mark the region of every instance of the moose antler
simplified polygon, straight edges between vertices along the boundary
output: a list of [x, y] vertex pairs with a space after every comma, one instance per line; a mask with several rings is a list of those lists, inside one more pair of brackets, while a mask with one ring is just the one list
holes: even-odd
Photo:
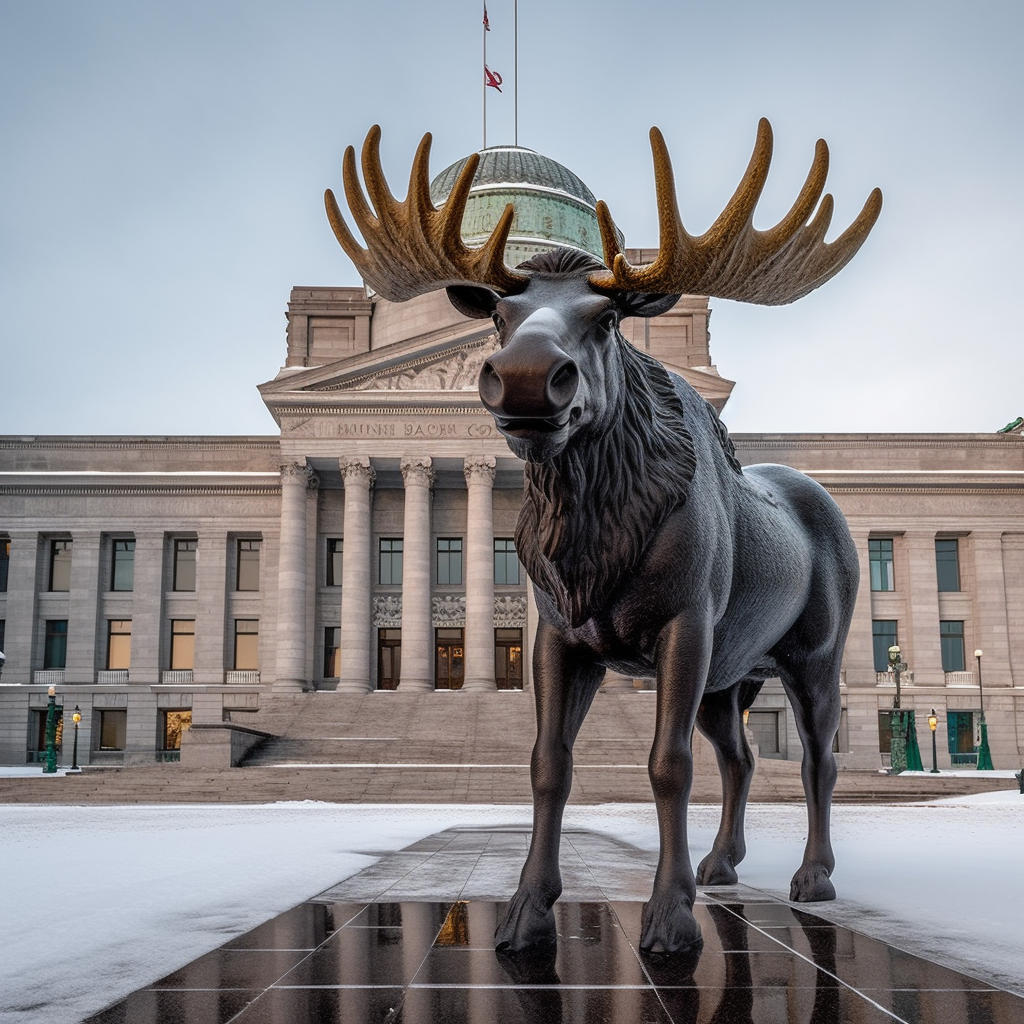
[[511, 271], [504, 265], [504, 250], [514, 215], [513, 205], [507, 205], [488, 241], [481, 248], [469, 249], [462, 241], [461, 226], [470, 189], [479, 161], [478, 153], [469, 156], [446, 202], [438, 209], [431, 202], [428, 172], [431, 136], [428, 132], [420, 142], [413, 162], [407, 197], [402, 203], [393, 198], [384, 176], [379, 156], [380, 127], [375, 125], [368, 132], [362, 150], [362, 167], [369, 203], [359, 183], [353, 147], [349, 146], [344, 154], [343, 177], [346, 197], [351, 214], [366, 243], [364, 250], [347, 226], [330, 188], [324, 193], [327, 214], [336, 237], [366, 283], [387, 300], [402, 301], [448, 285], [464, 283], [484, 284], [506, 295], [524, 290], [530, 276]]
[[825, 195], [813, 219], [808, 220], [823, 191], [828, 168], [828, 149], [823, 139], [817, 142], [813, 164], [795, 204], [778, 225], [764, 232], [753, 228], [753, 213], [766, 181], [772, 153], [772, 129], [767, 119], [761, 118], [752, 158], [740, 183], [722, 214], [705, 234], [695, 237], [685, 231], [679, 215], [671, 163], [661, 131], [652, 127], [650, 134], [653, 155], [660, 228], [660, 246], [657, 258], [650, 265], [632, 266], [623, 255], [607, 205], [599, 201], [597, 210], [608, 272], [597, 272], [589, 278], [591, 286], [600, 291], [708, 295], [766, 305], [782, 305], [796, 300], [828, 281], [853, 258], [879, 216], [882, 200], [880, 189], [873, 190], [857, 218], [843, 234], [831, 244], [822, 242], [833, 212], [832, 195]]

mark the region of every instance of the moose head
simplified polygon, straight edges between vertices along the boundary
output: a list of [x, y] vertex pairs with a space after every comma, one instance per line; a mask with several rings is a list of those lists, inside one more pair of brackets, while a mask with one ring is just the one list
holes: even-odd
[[508, 204], [485, 246], [473, 250], [463, 245], [460, 230], [479, 155], [469, 157], [447, 201], [437, 209], [430, 198], [428, 170], [431, 135], [424, 136], [414, 159], [407, 198], [396, 202], [386, 183], [379, 158], [380, 128], [372, 127], [363, 145], [362, 168], [370, 203], [360, 187], [353, 148], [346, 149], [343, 168], [346, 199], [368, 248], [361, 246], [349, 229], [330, 189], [324, 194], [328, 216], [336, 237], [367, 283], [385, 298], [398, 302], [445, 286], [452, 304], [466, 316], [493, 319], [502, 349], [484, 363], [479, 380], [480, 398], [514, 452], [529, 462], [542, 462], [560, 453], [576, 433], [605, 420], [608, 403], [615, 402], [620, 319], [629, 316], [653, 317], [668, 310], [682, 294], [710, 295], [767, 305], [791, 303], [829, 280], [856, 254], [880, 213], [882, 193], [876, 188], [851, 226], [834, 243], [823, 242], [832, 217], [832, 197], [822, 195], [828, 168], [828, 146], [819, 139], [808, 177], [792, 208], [776, 226], [764, 232], [753, 228], [753, 214], [767, 178], [772, 148], [772, 127], [762, 118], [748, 168], [726, 208], [707, 232], [695, 238], [685, 231], [679, 215], [670, 158], [660, 130], [651, 129], [661, 244], [655, 262], [636, 268], [627, 261], [606, 203], [596, 205], [606, 263], [569, 248], [542, 254], [511, 270], [504, 265], [504, 250], [515, 212]]

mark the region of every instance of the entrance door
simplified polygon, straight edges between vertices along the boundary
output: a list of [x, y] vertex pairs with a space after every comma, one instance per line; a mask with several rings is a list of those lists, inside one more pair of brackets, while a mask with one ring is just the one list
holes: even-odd
[[495, 633], [495, 675], [498, 690], [521, 690], [523, 686], [522, 657], [522, 628], [496, 628]]
[[462, 689], [464, 679], [463, 628], [438, 628], [435, 632], [436, 641], [435, 648], [435, 689]]
[[388, 629], [380, 628], [378, 632], [378, 690], [397, 690], [400, 680], [401, 644], [401, 629]]

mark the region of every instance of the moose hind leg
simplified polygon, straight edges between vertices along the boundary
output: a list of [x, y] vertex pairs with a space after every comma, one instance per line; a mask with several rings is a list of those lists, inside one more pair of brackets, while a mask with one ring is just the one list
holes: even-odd
[[715, 751], [723, 784], [722, 818], [712, 849], [699, 865], [697, 872], [697, 883], [701, 885], [729, 885], [737, 883], [736, 867], [745, 856], [744, 817], [747, 799], [754, 771], [754, 759], [745, 737], [742, 725], [742, 713], [752, 702], [760, 688], [762, 680], [745, 680], [727, 690], [705, 695], [698, 711], [696, 723], [699, 730], [711, 743]]
[[521, 874], [518, 889], [502, 913], [495, 931], [495, 948], [500, 951], [516, 952], [553, 943], [556, 938], [553, 905], [561, 893], [559, 853], [562, 816], [571, 788], [573, 764], [572, 746], [604, 674], [604, 669], [567, 647], [551, 626], [541, 622], [535, 646], [535, 690], [538, 731], [531, 761], [531, 782], [534, 802], [533, 831], [529, 853]]
[[802, 863], [791, 882], [790, 899], [800, 903], [833, 900], [837, 895], [830, 879], [835, 863], [830, 837], [830, 810], [837, 772], [832, 746], [840, 722], [839, 665], [837, 658], [835, 663], [808, 665], [793, 673], [782, 672], [782, 681], [789, 697], [804, 750], [801, 773], [808, 814], [808, 834]]

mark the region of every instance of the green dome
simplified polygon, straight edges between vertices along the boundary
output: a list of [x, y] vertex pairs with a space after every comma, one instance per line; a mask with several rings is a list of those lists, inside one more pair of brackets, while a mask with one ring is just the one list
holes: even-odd
[[[495, 146], [483, 150], [467, 203], [461, 233], [468, 246], [481, 246], [487, 241], [507, 203], [513, 203], [515, 215], [505, 254], [505, 264], [513, 267], [538, 253], [562, 246], [578, 249], [603, 260], [595, 197], [579, 177], [558, 162], [528, 149], [510, 146]], [[440, 172], [431, 184], [431, 197], [436, 206], [446, 200], [466, 162], [466, 157]], [[619, 232], [620, 246], [625, 244]]]

